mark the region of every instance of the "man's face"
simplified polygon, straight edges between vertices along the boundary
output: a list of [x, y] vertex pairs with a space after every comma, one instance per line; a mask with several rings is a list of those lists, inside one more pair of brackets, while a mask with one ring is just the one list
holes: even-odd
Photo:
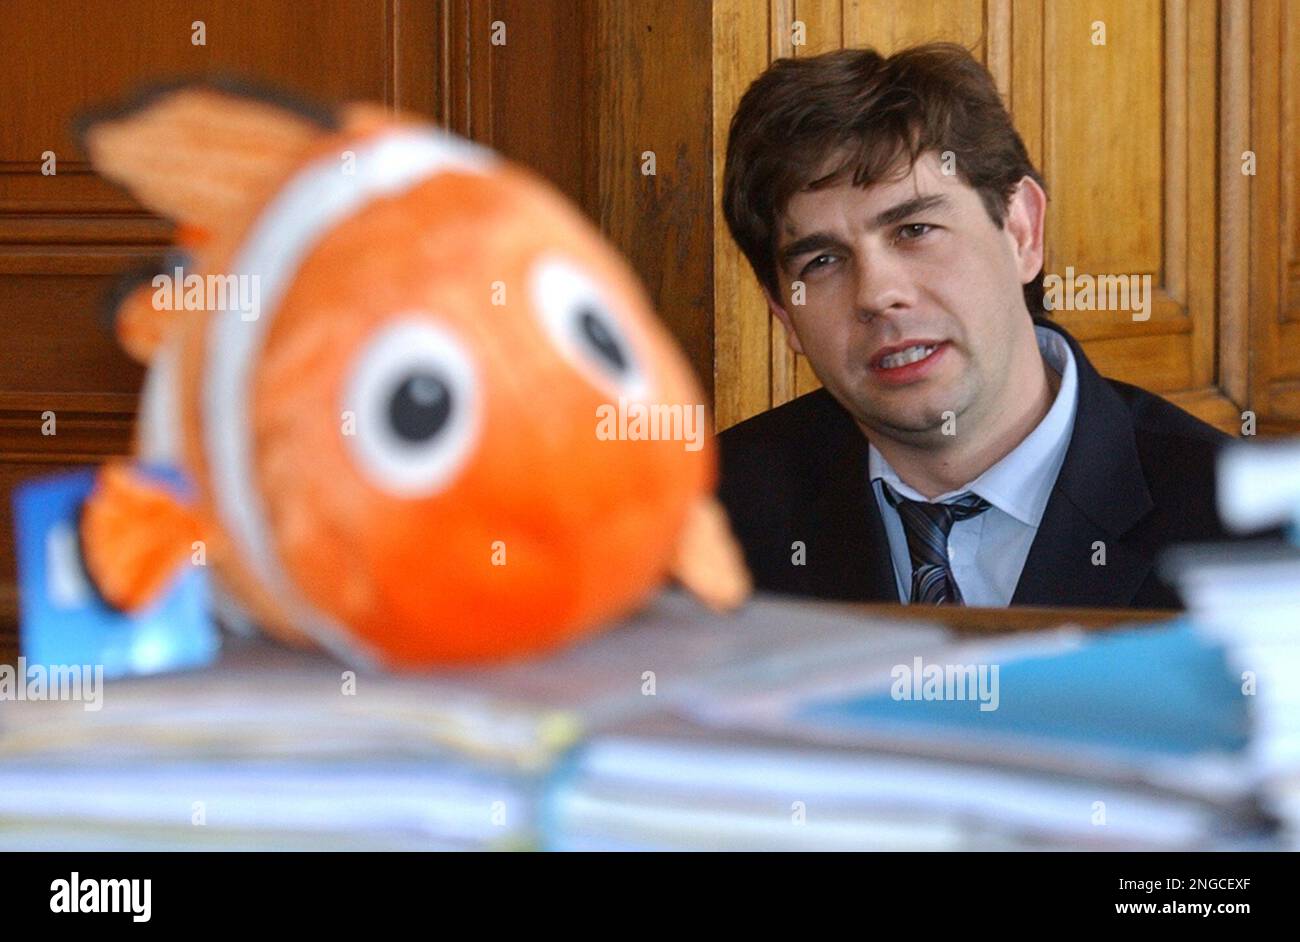
[[[926, 153], [907, 176], [856, 189], [847, 178], [821, 189], [796, 192], [779, 224], [776, 256], [782, 296], [774, 311], [790, 332], [791, 345], [806, 356], [819, 379], [862, 425], [892, 439], [920, 446], [942, 444], [945, 412], [955, 415], [957, 429], [978, 430], [1015, 394], [1016, 348], [1032, 341], [1031, 323], [1023, 301], [1022, 284], [1036, 273], [1041, 262], [1041, 240], [1026, 253], [1022, 245], [1024, 223], [1041, 210], [1035, 191], [1025, 195], [1027, 180], [1012, 202], [1004, 229], [994, 225], [976, 191], [954, 176], [943, 175], [936, 154]], [[803, 303], [799, 305], [795, 283], [803, 282]]]

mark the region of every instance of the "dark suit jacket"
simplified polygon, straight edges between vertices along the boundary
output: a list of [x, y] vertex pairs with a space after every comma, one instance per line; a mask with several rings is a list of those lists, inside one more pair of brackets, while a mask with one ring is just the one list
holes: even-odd
[[[1215, 454], [1229, 437], [1152, 393], [1098, 375], [1075, 340], [1056, 324], [1036, 317], [1035, 322], [1063, 334], [1075, 355], [1079, 400], [1071, 441], [1011, 602], [1015, 605], [1122, 607], [1180, 607], [1176, 592], [1159, 578], [1154, 564], [1161, 550], [1175, 543], [1230, 540], [1216, 519]], [[842, 600], [898, 602], [896, 582], [887, 538], [868, 475], [868, 442], [845, 409], [822, 388], [725, 430], [718, 437], [721, 454], [721, 497], [759, 589]], [[1105, 565], [1093, 565], [1095, 542], [1105, 543]], [[793, 564], [795, 541], [805, 544], [804, 565]]]

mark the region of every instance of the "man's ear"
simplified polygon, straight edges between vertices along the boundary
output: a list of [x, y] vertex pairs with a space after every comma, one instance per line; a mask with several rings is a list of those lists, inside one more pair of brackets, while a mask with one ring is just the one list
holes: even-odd
[[792, 321], [788, 312], [782, 304], [774, 298], [767, 287], [763, 285], [763, 293], [771, 314], [779, 320], [785, 329], [787, 342], [791, 349], [797, 354], [803, 355], [804, 351], [797, 335]]
[[1044, 232], [1047, 198], [1042, 188], [1030, 176], [1023, 176], [1008, 204], [1004, 228], [1012, 240], [1018, 272], [1022, 284], [1030, 282], [1042, 268], [1044, 261]]

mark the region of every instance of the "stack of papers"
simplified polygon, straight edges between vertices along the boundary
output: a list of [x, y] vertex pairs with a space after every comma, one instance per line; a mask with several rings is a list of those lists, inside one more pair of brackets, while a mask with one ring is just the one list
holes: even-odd
[[1258, 775], [1267, 808], [1285, 823], [1287, 844], [1300, 849], [1300, 682], [1300, 549], [1287, 545], [1248, 547], [1194, 547], [1172, 557], [1168, 567], [1187, 603], [1189, 619], [1204, 633], [1215, 638], [1225, 647], [1240, 694], [1251, 707], [1252, 731], [1249, 753]]
[[795, 662], [814, 665], [869, 652], [893, 638], [934, 645], [946, 637], [941, 629], [911, 624], [870, 623], [831, 608], [770, 599], [756, 599], [737, 617], [713, 615], [679, 593], [665, 592], [636, 617], [596, 638], [543, 659], [406, 677], [351, 671], [325, 656], [292, 650], [257, 639], [231, 640], [219, 665], [191, 672], [105, 681], [97, 710], [77, 701], [8, 702], [0, 713], [0, 847], [45, 849], [95, 847], [365, 848], [530, 847], [539, 843], [535, 806], [542, 784], [560, 759], [594, 730], [655, 714], [720, 678], [781, 651]]
[[77, 702], [8, 702], [0, 716], [0, 848], [191, 848], [906, 849], [1043, 847], [1116, 848], [1234, 847], [1269, 838], [1274, 822], [1260, 800], [1250, 719], [1222, 646], [1185, 625], [1086, 635], [1078, 630], [962, 643], [937, 626], [865, 616], [845, 607], [760, 596], [733, 616], [713, 615], [679, 593], [665, 592], [627, 623], [547, 658], [407, 677], [350, 671], [331, 659], [251, 639], [235, 639], [216, 666], [186, 673], [106, 681], [97, 711]]
[[1086, 636], [1077, 630], [992, 643], [954, 644], [927, 655], [896, 659], [891, 667], [844, 661], [831, 670], [733, 677], [687, 703], [687, 722], [638, 722], [596, 736], [573, 756], [542, 804], [540, 823], [553, 849], [949, 849], [1062, 848], [1169, 849], [1242, 847], [1268, 839], [1275, 822], [1260, 808], [1253, 771], [1245, 760], [1249, 722], [1221, 650], [1184, 625]]

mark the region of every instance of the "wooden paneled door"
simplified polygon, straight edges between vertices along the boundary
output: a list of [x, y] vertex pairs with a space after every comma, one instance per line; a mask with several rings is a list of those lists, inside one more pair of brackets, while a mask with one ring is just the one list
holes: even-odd
[[1248, 396], [1268, 427], [1282, 432], [1300, 427], [1300, 3], [1295, 0], [1258, 0], [1249, 6], [1235, 2], [1230, 9], [1233, 27], [1229, 55], [1248, 58], [1253, 67], [1237, 79], [1243, 88], [1234, 107], [1236, 139], [1225, 145], [1226, 159], [1252, 150], [1256, 156], [1256, 177], [1248, 178], [1247, 193], [1237, 199], [1248, 204], [1250, 226], [1241, 228], [1230, 250], [1238, 256], [1235, 264], [1249, 274], [1232, 287], [1236, 297], [1244, 299], [1251, 330], [1246, 342], [1254, 363], [1249, 375]]
[[[1300, 430], [1299, 212], [1300, 2], [1277, 0], [937, 0], [717, 0], [715, 15], [715, 163], [721, 172], [725, 123], [744, 88], [774, 57], [811, 55], [834, 48], [872, 46], [885, 53], [925, 40], [963, 43], [989, 68], [1049, 189], [1046, 273], [1103, 276], [1150, 276], [1154, 296], [1148, 318], [1136, 320], [1128, 311], [1056, 310], [1052, 316], [1079, 338], [1102, 373], [1157, 391], [1226, 431], [1241, 434], [1244, 411], [1254, 410], [1262, 433]], [[715, 218], [717, 360], [715, 388], [720, 429], [818, 385], [805, 361], [790, 352], [717, 214]]]

